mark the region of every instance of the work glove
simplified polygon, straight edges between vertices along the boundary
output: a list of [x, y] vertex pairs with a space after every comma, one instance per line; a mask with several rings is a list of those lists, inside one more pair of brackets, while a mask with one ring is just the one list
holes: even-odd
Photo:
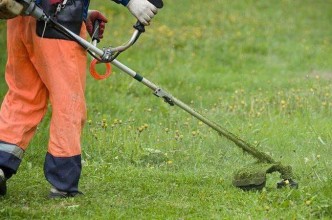
[[98, 20], [100, 22], [99, 27], [99, 31], [98, 35], [101, 40], [102, 40], [105, 27], [105, 23], [109, 22], [108, 21], [106, 17], [98, 11], [96, 10], [90, 10], [89, 9], [88, 14], [86, 21], [86, 28], [90, 36], [92, 37], [94, 33], [92, 32], [94, 31], [93, 28], [95, 21], [97, 21]]
[[149, 25], [150, 20], [151, 20], [158, 11], [158, 8], [156, 7], [147, 0], [130, 0], [128, 4], [127, 3], [127, 7], [132, 14], [144, 25]]

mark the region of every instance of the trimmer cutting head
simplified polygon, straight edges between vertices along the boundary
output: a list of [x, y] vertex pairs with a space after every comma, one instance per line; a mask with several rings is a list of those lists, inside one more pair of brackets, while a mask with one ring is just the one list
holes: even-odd
[[279, 164], [256, 163], [241, 169], [235, 172], [233, 182], [234, 186], [246, 191], [253, 190], [261, 190], [265, 187], [266, 183], [266, 174], [271, 173], [277, 171], [281, 173], [283, 180], [277, 183], [277, 188], [282, 188], [288, 186], [292, 188], [298, 188], [298, 184], [292, 180], [291, 175], [292, 175], [290, 167], [285, 167]]
[[239, 170], [235, 172], [233, 181], [233, 185], [244, 190], [260, 190], [264, 188], [266, 184], [266, 168], [263, 166], [259, 166], [255, 165], [255, 166], [246, 167]]

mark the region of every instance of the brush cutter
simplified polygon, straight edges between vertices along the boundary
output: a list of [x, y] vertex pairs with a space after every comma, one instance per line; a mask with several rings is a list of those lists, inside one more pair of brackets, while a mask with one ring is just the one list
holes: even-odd
[[[298, 188], [298, 183], [293, 180], [293, 175], [291, 166], [286, 166], [275, 160], [267, 154], [258, 150], [246, 142], [227, 130], [216, 123], [210, 120], [164, 90], [117, 60], [116, 57], [122, 52], [126, 50], [133, 45], [142, 33], [145, 32], [145, 27], [138, 21], [134, 26], [135, 30], [130, 39], [126, 44], [116, 47], [111, 47], [100, 49], [96, 46], [96, 42], [99, 41], [98, 37], [93, 37], [93, 43], [88, 42], [75, 34], [55, 21], [49, 16], [42, 11], [32, 0], [21, 0], [20, 2], [24, 7], [24, 15], [30, 15], [51, 25], [56, 29], [78, 43], [84, 48], [100, 63], [111, 63], [118, 68], [127, 74], [152, 90], [154, 95], [163, 99], [167, 103], [172, 106], [177, 106], [196, 118], [235, 144], [245, 152], [257, 159], [257, 163], [250, 165], [234, 173], [233, 185], [244, 190], [260, 190], [266, 185], [266, 174], [274, 172], [279, 172], [281, 175], [281, 181], [277, 183], [277, 188], [281, 188], [287, 186], [294, 188]], [[157, 7], [160, 8], [164, 5], [161, 0], [151, 0], [149, 1]], [[98, 29], [98, 24], [96, 24], [96, 29]]]

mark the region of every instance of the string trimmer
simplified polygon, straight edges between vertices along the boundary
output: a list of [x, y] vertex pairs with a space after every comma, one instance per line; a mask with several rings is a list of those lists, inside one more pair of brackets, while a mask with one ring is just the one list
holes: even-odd
[[[293, 175], [291, 166], [282, 165], [281, 162], [275, 161], [272, 157], [265, 153], [260, 151], [216, 123], [210, 120], [164, 90], [117, 60], [116, 57], [122, 52], [126, 50], [133, 45], [142, 33], [145, 32], [145, 27], [138, 21], [134, 26], [135, 30], [129, 41], [124, 45], [116, 47], [110, 47], [102, 49], [97, 48], [95, 43], [91, 43], [87, 41], [61, 25], [55, 21], [49, 16], [31, 0], [21, 0], [18, 2], [22, 7], [19, 14], [30, 15], [51, 25], [56, 29], [78, 43], [90, 53], [98, 62], [105, 63], [111, 63], [118, 68], [127, 74], [152, 90], [154, 95], [158, 97], [163, 98], [165, 102], [172, 106], [177, 106], [218, 132], [218, 133], [234, 143], [245, 152], [257, 159], [257, 163], [251, 165], [237, 171], [234, 176], [233, 185], [244, 190], [261, 189], [266, 185], [266, 173], [279, 172], [281, 175], [282, 180], [276, 184], [278, 188], [289, 186], [296, 189], [299, 185], [293, 179]], [[151, 0], [149, 1], [157, 7], [160, 8], [164, 5], [161, 0]], [[93, 38], [93, 42], [99, 41], [98, 36]], [[98, 30], [98, 22], [94, 27]], [[91, 67], [94, 70], [95, 61]], [[6, 0], [7, 2], [15, 0]]]

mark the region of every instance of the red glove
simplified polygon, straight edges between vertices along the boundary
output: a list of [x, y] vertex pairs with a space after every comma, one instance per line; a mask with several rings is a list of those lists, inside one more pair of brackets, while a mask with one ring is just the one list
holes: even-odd
[[105, 27], [105, 23], [108, 21], [106, 17], [98, 11], [96, 10], [89, 10], [86, 22], [86, 28], [90, 36], [92, 37], [93, 33], [94, 29], [93, 31], [94, 22], [97, 20], [99, 20], [100, 23], [99, 28], [99, 33], [98, 33], [100, 40], [101, 38], [102, 40]]

